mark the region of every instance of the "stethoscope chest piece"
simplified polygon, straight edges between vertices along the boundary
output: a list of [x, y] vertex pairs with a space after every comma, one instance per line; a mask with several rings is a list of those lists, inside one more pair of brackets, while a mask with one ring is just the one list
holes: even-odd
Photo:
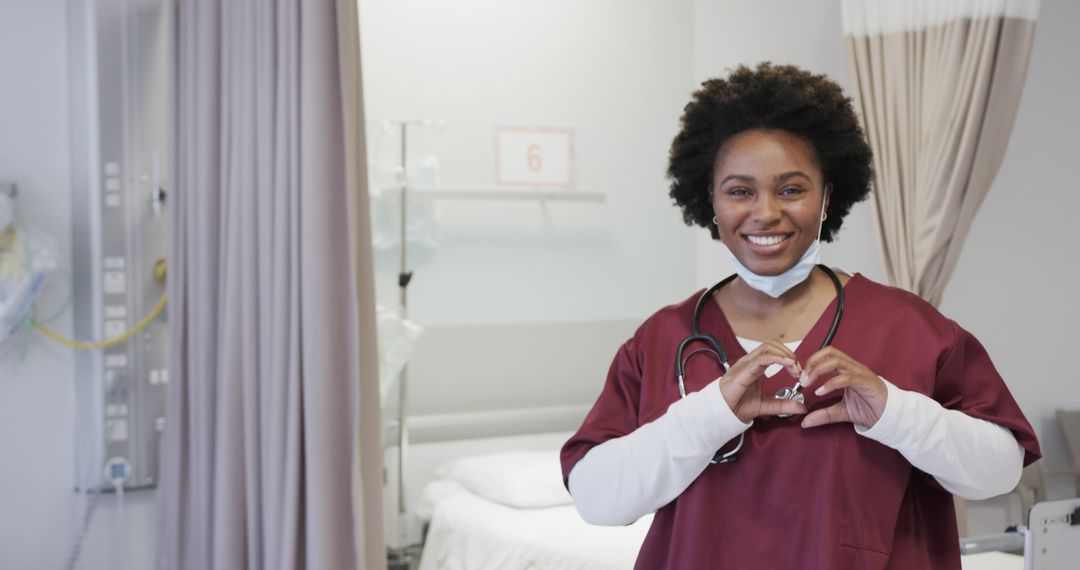
[[801, 403], [805, 403], [805, 398], [802, 392], [790, 387], [786, 387], [776, 391], [774, 398], [780, 400], [792, 400]]
[[[780, 400], [789, 400], [801, 403], [805, 403], [805, 399], [804, 395], [798, 387], [794, 388], [790, 387], [784, 387], [775, 393], [774, 398]], [[777, 414], [777, 418], [783, 418], [790, 417], [790, 414]]]

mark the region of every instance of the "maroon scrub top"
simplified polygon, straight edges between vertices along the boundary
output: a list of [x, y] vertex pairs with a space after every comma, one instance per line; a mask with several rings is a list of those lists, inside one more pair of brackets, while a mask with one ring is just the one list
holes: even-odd
[[[960, 569], [959, 540], [952, 496], [929, 475], [912, 467], [898, 451], [857, 434], [849, 423], [802, 429], [799, 416], [787, 419], [756, 418], [735, 463], [710, 465], [678, 498], [658, 510], [635, 563], [638, 569]], [[856, 273], [845, 286], [846, 308], [832, 345], [902, 389], [926, 394], [944, 406], [1009, 428], [1025, 450], [1025, 466], [1041, 456], [1035, 435], [983, 347], [974, 337], [914, 294], [875, 283]], [[690, 333], [693, 310], [700, 293], [657, 312], [618, 350], [601, 394], [580, 428], [563, 447], [561, 455], [564, 482], [575, 464], [595, 445], [627, 434], [662, 415], [679, 397], [674, 368], [676, 345]], [[714, 335], [728, 351], [732, 364], [745, 354], [717, 302], [708, 302], [701, 315], [700, 331]], [[700, 390], [723, 372], [712, 357], [699, 353], [687, 362], [687, 392]], [[801, 363], [819, 349], [834, 316], [835, 299], [797, 348], [796, 355]], [[795, 382], [784, 370], [761, 381], [764, 393], [770, 394]], [[837, 403], [840, 393], [819, 397], [806, 393], [806, 404], [810, 411]]]

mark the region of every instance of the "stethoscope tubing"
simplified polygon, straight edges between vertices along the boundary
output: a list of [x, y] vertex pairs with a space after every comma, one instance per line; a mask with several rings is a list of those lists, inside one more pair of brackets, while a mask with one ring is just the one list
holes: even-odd
[[[712, 286], [701, 295], [695, 305], [691, 325], [691, 334], [680, 342], [677, 349], [675, 363], [680, 398], [686, 398], [684, 361], [683, 356], [687, 348], [695, 342], [705, 343], [708, 348], [696, 350], [710, 352], [722, 365], [725, 375], [730, 369], [728, 354], [721, 343], [714, 336], [701, 333], [699, 327], [700, 316], [705, 305], [716, 291], [736, 278], [738, 274], [733, 274]], [[820, 348], [825, 348], [831, 344], [841, 321], [845, 306], [845, 295], [843, 286], [835, 272], [824, 264], [818, 264], [817, 267], [826, 273], [835, 286], [837, 304], [831, 325]], [[710, 463], [725, 463], [735, 461], [739, 450], [743, 445], [746, 432], [742, 432], [735, 448], [727, 453], [717, 452]]]

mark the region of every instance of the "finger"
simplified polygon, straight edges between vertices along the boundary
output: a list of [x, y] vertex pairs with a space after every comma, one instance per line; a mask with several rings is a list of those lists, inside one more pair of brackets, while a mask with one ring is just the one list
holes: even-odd
[[803, 365], [804, 370], [821, 364], [822, 361], [833, 359], [838, 359], [845, 362], [857, 362], [849, 356], [849, 355], [838, 349], [832, 346], [828, 346], [819, 350], [806, 359], [806, 361]]
[[799, 377], [802, 371], [802, 367], [799, 363], [795, 354], [790, 348], [777, 339], [771, 339], [762, 344], [767, 344], [770, 348], [770, 352], [777, 354], [779, 354], [791, 359], [795, 363], [791, 366], [784, 367], [787, 369], [788, 373], [795, 377]]
[[804, 368], [799, 380], [805, 389], [810, 387], [817, 383], [822, 376], [832, 375], [842, 373], [847, 371], [849, 362], [846, 357], [838, 355], [827, 355], [812, 362], [808, 362]]
[[[846, 390], [844, 399], [850, 402], [852, 398], [860, 399], [869, 407], [873, 414], [874, 420], [864, 425], [871, 425], [883, 414], [888, 398], [888, 389], [883, 380], [878, 377], [854, 373], [841, 374], [826, 382], [813, 393], [817, 396], [824, 396], [838, 390]], [[860, 422], [856, 418], [851, 421]], [[858, 412], [853, 412], [858, 416]]]
[[758, 416], [795, 415], [801, 415], [807, 412], [805, 405], [796, 401], [790, 400], [783, 400], [767, 398], [763, 398], [760, 403]]
[[814, 353], [803, 363], [802, 368], [803, 371], [799, 378], [800, 383], [804, 388], [808, 388], [814, 380], [810, 376], [810, 372], [816, 368], [820, 368], [821, 364], [824, 360], [831, 359], [835, 360], [841, 352], [830, 346], [827, 346]]
[[801, 367], [794, 352], [782, 343], [775, 339], [771, 339], [763, 342], [758, 348], [763, 352], [774, 355], [788, 360], [793, 364], [785, 365], [786, 370], [794, 376], [801, 374]]
[[789, 347], [777, 339], [770, 339], [763, 342], [761, 346], [766, 346], [780, 354], [783, 354], [795, 360], [795, 354]]
[[820, 397], [841, 389], [852, 387], [857, 383], [857, 376], [845, 373], [840, 373], [835, 376], [824, 383], [814, 391], [814, 395]]
[[803, 420], [801, 424], [802, 428], [811, 428], [826, 425], [846, 422], [850, 423], [845, 403], [841, 401], [831, 406], [814, 411], [808, 414]]
[[760, 346], [753, 351], [737, 361], [735, 365], [723, 375], [720, 387], [726, 401], [733, 409], [745, 393], [749, 389], [758, 381], [767, 367], [777, 363], [789, 367], [794, 361], [770, 352], [768, 347]]
[[778, 351], [773, 347], [766, 343], [762, 343], [735, 364], [732, 368], [732, 372], [738, 372], [747, 371], [752, 373], [755, 377], [762, 372], [757, 369], [763, 365], [762, 370], [766, 367], [778, 363], [785, 365], [789, 362], [794, 362], [793, 358]]
[[743, 386], [749, 386], [758, 380], [766, 368], [774, 364], [779, 364], [786, 367], [792, 366], [795, 360], [763, 350], [752, 353], [740, 361], [741, 366], [733, 367], [734, 376], [732, 380]]

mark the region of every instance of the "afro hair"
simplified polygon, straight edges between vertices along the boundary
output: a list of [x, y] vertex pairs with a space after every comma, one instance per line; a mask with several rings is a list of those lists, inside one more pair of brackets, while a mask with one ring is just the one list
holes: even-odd
[[719, 237], [712, 220], [714, 214], [710, 194], [712, 178], [718, 151], [732, 137], [748, 130], [781, 130], [799, 136], [812, 146], [826, 182], [832, 185], [826, 220], [822, 228], [822, 240], [832, 241], [852, 205], [868, 197], [872, 175], [872, 153], [851, 102], [839, 86], [825, 75], [815, 75], [794, 66], [773, 64], [765, 62], [752, 69], [741, 65], [725, 77], [705, 81], [686, 106], [680, 121], [681, 127], [671, 146], [667, 173], [671, 182], [670, 196], [681, 209], [685, 223], [709, 228], [715, 240]]

